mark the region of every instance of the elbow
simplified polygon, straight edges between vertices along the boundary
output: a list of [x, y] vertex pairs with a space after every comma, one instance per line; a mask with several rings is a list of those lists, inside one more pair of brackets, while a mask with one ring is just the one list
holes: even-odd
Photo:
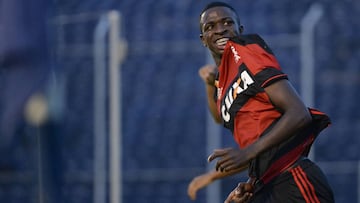
[[215, 123], [220, 124], [222, 123], [222, 120], [220, 116], [214, 116], [214, 119]]
[[[300, 128], [308, 126], [312, 121], [312, 119], [311, 115], [309, 111], [305, 111], [304, 113], [300, 114], [297, 114], [298, 120], [299, 118], [298, 123]], [[300, 117], [299, 115], [301, 115]]]
[[210, 108], [210, 112], [213, 119], [215, 123], [220, 124], [222, 123], [222, 119], [220, 115], [220, 113], [219, 115], [215, 108]]

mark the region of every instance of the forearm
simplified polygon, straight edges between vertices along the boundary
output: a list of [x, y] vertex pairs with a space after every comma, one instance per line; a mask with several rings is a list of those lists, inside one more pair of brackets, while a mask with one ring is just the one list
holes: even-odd
[[216, 103], [214, 97], [216, 89], [216, 87], [212, 85], [208, 84], [205, 84], [206, 88], [207, 99], [208, 103], [209, 110], [216, 123], [221, 123], [221, 119], [219, 113], [218, 114]]
[[248, 147], [253, 148], [249, 150], [252, 151], [252, 158], [255, 158], [259, 154], [287, 140], [288, 139], [310, 123], [312, 118], [308, 111], [300, 110], [296, 110], [286, 112], [283, 115], [273, 128], [266, 134], [259, 139], [252, 145]]

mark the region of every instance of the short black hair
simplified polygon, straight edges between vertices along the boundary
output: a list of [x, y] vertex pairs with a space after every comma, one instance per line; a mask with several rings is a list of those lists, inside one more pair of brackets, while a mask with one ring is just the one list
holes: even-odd
[[[228, 8], [234, 12], [236, 16], [237, 24], [238, 22], [239, 26], [241, 25], [239, 16], [236, 10], [230, 5], [224, 2], [216, 1], [214, 2], [212, 2], [206, 5], [203, 10], [202, 10], [200, 14], [200, 19], [201, 17], [201, 15], [206, 11], [211, 8], [216, 7], [224, 7]], [[202, 33], [201, 23], [200, 26], [200, 32]]]
[[224, 2], [215, 1], [217, 2], [212, 2], [206, 5], [202, 11], [200, 15], [204, 13], [207, 10], [214, 7], [226, 7], [230, 9], [237, 15], [237, 11], [230, 5]]

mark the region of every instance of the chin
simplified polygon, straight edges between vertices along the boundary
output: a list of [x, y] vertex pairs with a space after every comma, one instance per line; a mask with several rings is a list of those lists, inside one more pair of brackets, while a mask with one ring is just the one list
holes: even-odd
[[222, 50], [217, 50], [216, 54], [217, 52], [217, 56], [218, 55], [222, 56], [224, 52], [224, 49], [220, 49]]
[[222, 49], [212, 49], [210, 50], [212, 54], [212, 55], [218, 57], [222, 57], [222, 56], [224, 52], [224, 50]]

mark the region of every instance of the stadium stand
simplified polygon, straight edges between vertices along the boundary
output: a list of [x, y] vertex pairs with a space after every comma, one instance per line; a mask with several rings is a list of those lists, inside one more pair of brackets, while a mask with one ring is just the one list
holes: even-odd
[[[139, 1], [127, 0], [117, 1], [74, 0], [70, 1], [58, 1], [55, 16], [88, 13], [101, 14], [111, 9], [119, 10], [123, 17], [123, 34], [129, 45], [126, 59], [122, 66], [123, 132], [123, 153], [124, 186], [123, 201], [134, 203], [182, 203], [191, 202], [186, 194], [187, 185], [192, 177], [204, 171], [206, 167], [206, 119], [207, 109], [202, 84], [197, 74], [198, 68], [206, 63], [207, 54], [199, 42], [198, 23], [198, 14], [207, 1], [193, 1], [149, 0]], [[360, 2], [355, 0], [339, 1], [334, 0], [328, 1], [318, 1], [324, 8], [324, 14], [316, 30], [315, 44], [316, 52], [316, 70], [315, 107], [329, 114], [333, 122], [330, 128], [324, 131], [315, 144], [315, 158], [325, 170], [334, 189], [337, 202], [359, 202], [359, 183], [356, 177], [359, 176], [360, 144], [360, 108], [358, 108], [360, 80], [359, 66], [360, 50], [360, 27], [358, 19], [360, 14]], [[59, 187], [66, 203], [85, 203], [93, 202], [93, 165], [94, 159], [93, 104], [93, 58], [92, 54], [94, 29], [99, 17], [93, 20], [61, 26], [55, 22], [50, 22], [53, 43], [51, 47], [54, 51], [59, 72], [65, 85], [64, 117], [63, 134], [61, 141], [63, 182]], [[270, 37], [285, 33], [299, 34], [299, 22], [314, 1], [309, 0], [301, 1], [282, 0], [274, 1], [257, 0], [251, 1], [233, 1], [228, 1], [238, 8], [247, 32], [254, 32]], [[30, 145], [19, 144], [15, 162], [19, 168], [14, 176], [8, 177], [0, 174], [0, 202], [23, 203], [27, 202], [32, 203], [38, 202], [37, 177], [36, 158], [29, 159], [26, 154], [36, 155], [36, 142], [30, 138]], [[269, 41], [270, 45], [278, 56], [280, 63], [298, 88], [300, 83], [299, 72], [300, 66], [299, 47], [278, 45], [277, 41]], [[237, 179], [222, 180], [221, 198], [225, 198], [230, 189], [235, 186]], [[226, 146], [233, 145], [230, 135], [225, 131], [222, 145]], [[205, 191], [200, 191], [197, 202], [207, 202]]]

